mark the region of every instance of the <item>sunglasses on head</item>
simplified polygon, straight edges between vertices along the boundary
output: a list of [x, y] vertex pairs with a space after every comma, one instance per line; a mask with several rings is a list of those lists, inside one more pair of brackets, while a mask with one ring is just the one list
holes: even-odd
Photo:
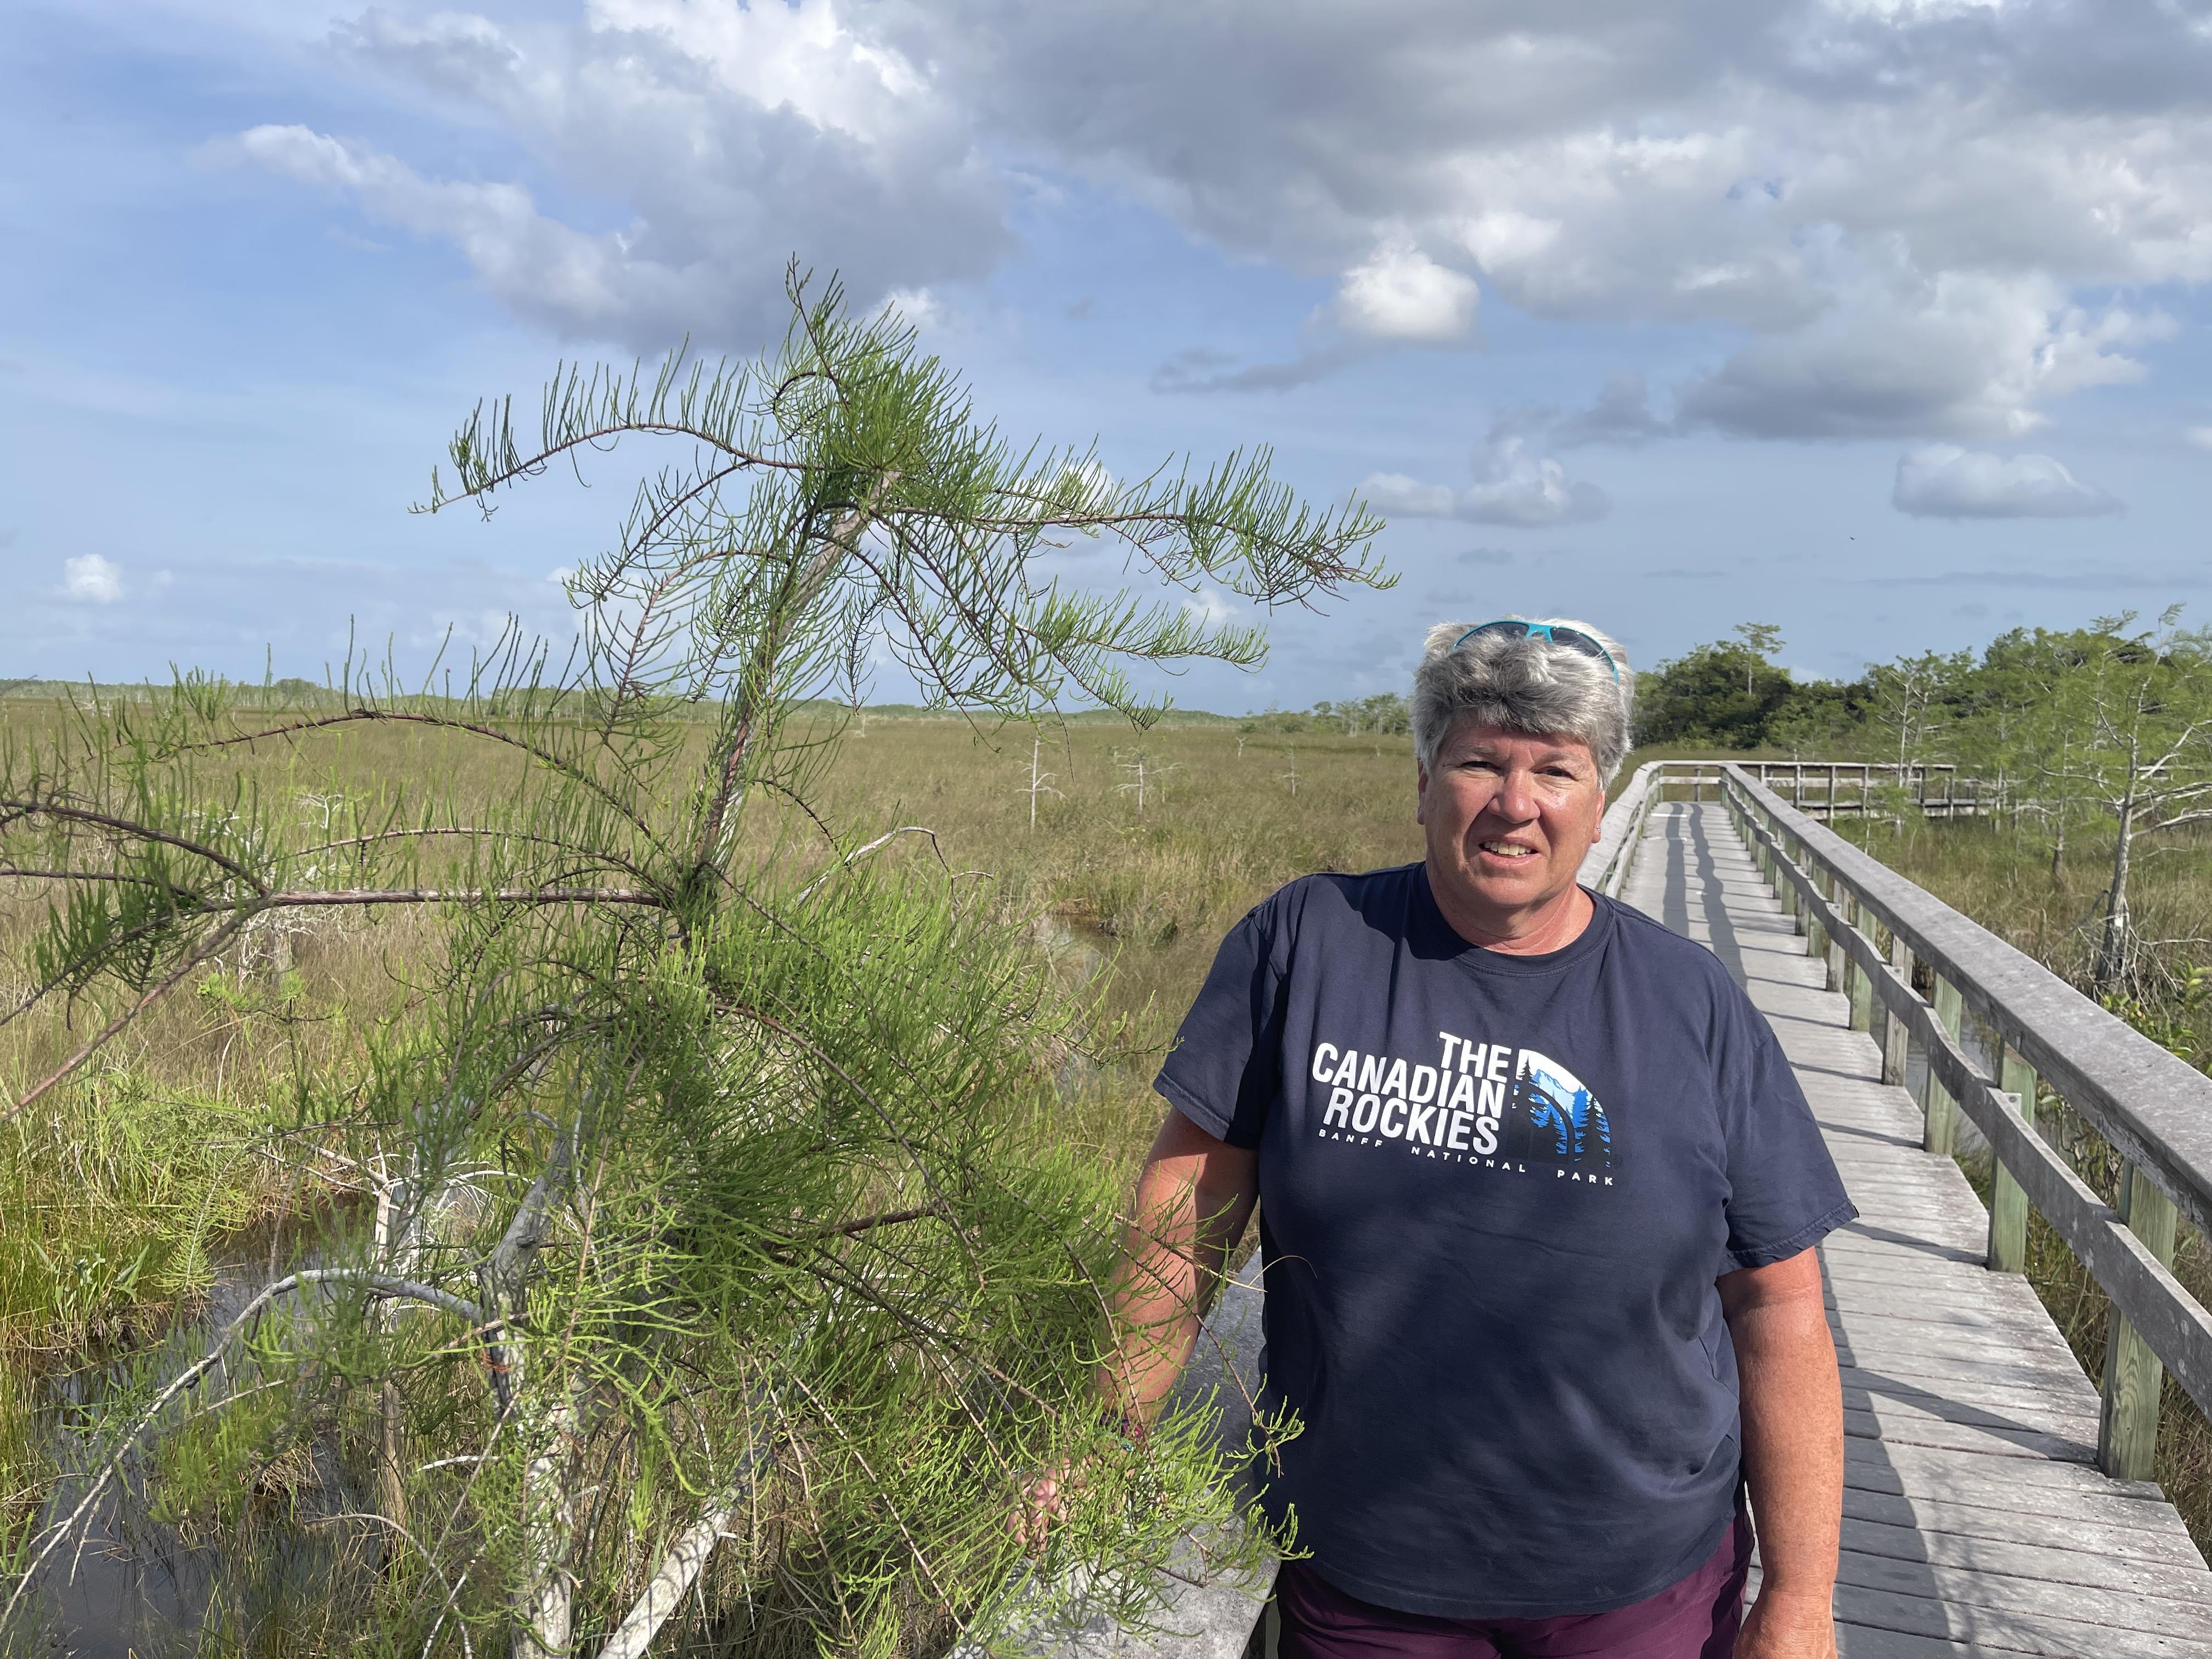
[[1617, 685], [1620, 679], [1618, 666], [1605, 647], [1591, 636], [1574, 628], [1516, 620], [1498, 620], [1472, 627], [1455, 640], [1451, 648], [1455, 651], [1470, 639], [1482, 635], [1498, 635], [1510, 638], [1540, 637], [1605, 663]]

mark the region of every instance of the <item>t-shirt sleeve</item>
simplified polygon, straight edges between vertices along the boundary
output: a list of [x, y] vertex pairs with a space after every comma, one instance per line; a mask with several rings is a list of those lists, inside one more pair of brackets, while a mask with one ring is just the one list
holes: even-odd
[[1231, 1145], [1255, 1149], [1279, 1087], [1284, 978], [1277, 955], [1279, 894], [1250, 911], [1226, 938], [1154, 1084], [1155, 1090], [1202, 1129]]
[[1726, 1270], [1767, 1266], [1797, 1255], [1856, 1216], [1800, 1085], [1770, 1025], [1740, 989], [1729, 981], [1716, 1025], [1719, 1107], [1727, 1149]]

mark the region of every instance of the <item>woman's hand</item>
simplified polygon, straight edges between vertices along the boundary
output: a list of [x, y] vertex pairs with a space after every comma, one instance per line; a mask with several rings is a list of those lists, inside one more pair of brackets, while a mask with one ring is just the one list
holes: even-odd
[[1081, 1460], [1070, 1460], [1026, 1480], [1008, 1518], [1008, 1528], [1026, 1550], [1032, 1553], [1042, 1551], [1052, 1527], [1065, 1518], [1068, 1499], [1079, 1487], [1082, 1476]]
[[1826, 1595], [1763, 1589], [1747, 1613], [1734, 1649], [1734, 1659], [1836, 1659], [1837, 1649], [1831, 1598]]

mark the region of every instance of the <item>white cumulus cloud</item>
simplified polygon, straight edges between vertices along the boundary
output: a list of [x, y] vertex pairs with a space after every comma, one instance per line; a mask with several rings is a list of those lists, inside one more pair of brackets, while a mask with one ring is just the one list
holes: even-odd
[[1596, 485], [1569, 479], [1560, 461], [1528, 453], [1522, 437], [1501, 434], [1475, 452], [1479, 482], [1463, 488], [1425, 483], [1404, 474], [1375, 472], [1361, 482], [1358, 493], [1385, 516], [1439, 518], [1480, 523], [1534, 527], [1598, 519], [1611, 510], [1611, 499]]
[[2049, 455], [2032, 453], [2004, 457], [1950, 445], [1934, 445], [1907, 453], [1899, 462], [1892, 500], [1898, 510], [1915, 516], [1951, 518], [2054, 518], [2093, 516], [2121, 512], [2123, 505], [2109, 493], [2076, 478], [2063, 464]]
[[1473, 326], [1479, 301], [1478, 284], [1465, 274], [1437, 264], [1401, 236], [1387, 240], [1370, 258], [1345, 275], [1333, 308], [1334, 319], [1353, 333], [1378, 340], [1413, 343], [1441, 343], [1463, 338]]
[[[1390, 0], [1385, 8], [1262, 0], [1179, 6], [1035, 0], [574, 0], [569, 21], [371, 9], [337, 32], [351, 62], [402, 83], [404, 106], [495, 135], [526, 153], [501, 179], [402, 137], [372, 144], [303, 126], [258, 126], [231, 143], [231, 155], [353, 202], [374, 223], [450, 246], [503, 303], [552, 329], [659, 348], [685, 332], [721, 344], [781, 326], [778, 276], [790, 252], [843, 273], [863, 305], [986, 277], [1017, 244], [1008, 216], [1045, 227], [1068, 179], [1164, 216], [1234, 260], [1265, 260], [1334, 287], [1321, 313], [1352, 347], [1452, 345], [1473, 334], [1480, 301], [1553, 321], [1707, 328], [1706, 368], [1683, 386], [1679, 424], [1753, 436], [2015, 441], [2075, 391], [2140, 378], [2166, 320], [2121, 295], [2212, 283], [2212, 39], [2200, 0], [2102, 8], [2065, 0], [1720, 0], [1693, 6], [1561, 8], [1553, 0]], [[1248, 345], [1253, 367], [1170, 365], [1163, 390], [1267, 390], [1305, 384], [1360, 360], [1357, 349], [1281, 354]]]
[[97, 553], [67, 557], [64, 561], [64, 592], [71, 598], [102, 605], [118, 602], [124, 595], [123, 572], [119, 566]]
[[[1748, 435], [2001, 438], [2035, 428], [2069, 392], [2142, 374], [2131, 348], [2158, 331], [2112, 294], [2212, 280], [2211, 34], [2197, 26], [2195, 3], [2098, 9], [2062, 0], [1802, 0], [1565, 9], [1538, 0], [1393, 0], [1381, 27], [1372, 9], [1255, 0], [1132, 10], [1101, 1], [943, 0], [878, 14], [917, 57], [932, 40], [939, 89], [981, 112], [985, 127], [1160, 210], [1222, 248], [1337, 279], [1345, 317], [1381, 247], [1480, 282], [1485, 301], [1566, 322], [1719, 325], [1745, 337], [1697, 387], [1695, 423]], [[1070, 112], [1068, 64], [1082, 65], [1080, 111]]]
[[465, 118], [490, 124], [522, 143], [568, 195], [617, 204], [628, 217], [615, 228], [580, 228], [517, 182], [451, 177], [362, 141], [299, 125], [263, 125], [212, 151], [349, 199], [372, 222], [453, 247], [488, 290], [519, 313], [562, 334], [616, 338], [651, 351], [693, 337], [749, 344], [783, 325], [782, 269], [794, 252], [823, 274], [836, 270], [863, 307], [902, 289], [910, 301], [933, 283], [982, 276], [1012, 241], [1004, 221], [1006, 178], [981, 155], [969, 116], [937, 96], [927, 74], [879, 34], [860, 33], [832, 0], [747, 8], [725, 0], [587, 0], [579, 25], [551, 31], [450, 12], [415, 21], [380, 8], [339, 28], [338, 45], [357, 62], [399, 79]]

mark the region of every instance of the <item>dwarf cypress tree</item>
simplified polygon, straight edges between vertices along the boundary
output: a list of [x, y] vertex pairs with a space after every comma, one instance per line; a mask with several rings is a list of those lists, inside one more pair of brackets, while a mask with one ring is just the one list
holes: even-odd
[[[515, 638], [461, 678], [412, 690], [349, 665], [326, 694], [258, 715], [222, 684], [188, 677], [157, 699], [86, 703], [75, 723], [0, 766], [0, 853], [55, 892], [14, 1018], [69, 1000], [90, 1015], [72, 1057], [0, 1113], [31, 1107], [256, 929], [332, 908], [434, 917], [436, 959], [416, 963], [417, 1014], [375, 1035], [359, 1077], [303, 1076], [271, 1118], [270, 1151], [374, 1194], [335, 1218], [183, 1373], [152, 1374], [98, 1425], [96, 1455], [20, 1555], [10, 1618], [117, 1479], [161, 1478], [162, 1445], [231, 1420], [264, 1439], [325, 1422], [347, 1429], [383, 1564], [362, 1590], [366, 1643], [393, 1650], [636, 1655], [675, 1617], [744, 1648], [781, 1618], [805, 1648], [890, 1656], [990, 1613], [1024, 1564], [1004, 1520], [1027, 1473], [1083, 1451], [1101, 1454], [1032, 1582], [1086, 1584], [1123, 1618], [1142, 1617], [1148, 1565], [1226, 1536], [1222, 1469], [1196, 1417], [1169, 1423], [1138, 1453], [1100, 1437], [1091, 1392], [1118, 1197], [1045, 1129], [1056, 1071], [1081, 1030], [1013, 929], [940, 878], [899, 872], [839, 826], [825, 859], [757, 828], [763, 802], [804, 805], [878, 644], [939, 705], [1019, 719], [1072, 695], [1149, 722], [1131, 664], [1258, 660], [1262, 639], [1174, 597], [1204, 582], [1269, 607], [1381, 580], [1364, 509], [1314, 510], [1272, 478], [1264, 452], [1121, 482], [1085, 451], [1018, 449], [974, 415], [964, 389], [894, 318], [860, 319], [794, 276], [789, 337], [757, 361], [558, 370], [534, 412], [489, 401], [461, 428], [423, 508], [481, 507], [586, 451], [657, 442], [668, 463], [641, 483], [615, 547], [569, 579], [581, 635], [565, 667]], [[436, 778], [400, 781], [307, 829], [294, 803], [262, 798], [240, 757], [379, 725], [426, 731], [513, 782], [469, 816]], [[1092, 595], [1040, 576], [1040, 555], [1076, 537], [1115, 541], [1170, 594]], [[276, 1385], [284, 1412], [236, 1410]]]

